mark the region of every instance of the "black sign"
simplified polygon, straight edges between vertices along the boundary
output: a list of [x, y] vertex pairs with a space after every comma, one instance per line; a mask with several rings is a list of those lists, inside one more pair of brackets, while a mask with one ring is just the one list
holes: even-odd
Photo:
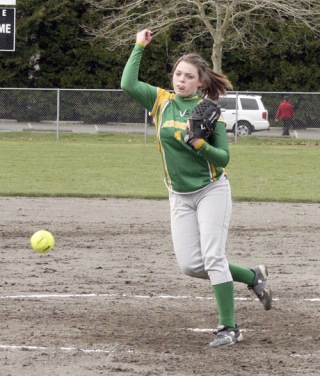
[[15, 51], [15, 8], [0, 8], [0, 51]]

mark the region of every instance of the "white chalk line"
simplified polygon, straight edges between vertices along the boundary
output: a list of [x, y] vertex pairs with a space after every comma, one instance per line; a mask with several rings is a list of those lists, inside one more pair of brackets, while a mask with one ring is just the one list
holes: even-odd
[[94, 353], [104, 353], [109, 354], [113, 352], [113, 351], [108, 350], [94, 349], [85, 349], [69, 347], [59, 347], [55, 348], [51, 347], [38, 346], [20, 345], [22, 346], [16, 345], [0, 345], [0, 350], [25, 350], [46, 351], [54, 351], [69, 352], [73, 352]]
[[312, 358], [316, 358], [320, 359], [320, 354], [290, 354], [291, 359], [292, 358], [296, 358], [301, 359], [301, 358], [305, 359]]
[[[187, 328], [187, 331], [190, 331], [200, 333], [204, 333], [208, 332], [212, 333], [214, 329], [212, 328]], [[252, 329], [243, 329], [243, 328], [239, 330], [242, 332], [253, 332], [256, 330]], [[264, 329], [260, 330], [258, 331], [260, 332], [267, 332], [267, 330], [262, 330]]]
[[[214, 300], [213, 297], [187, 296], [163, 295], [142, 295], [120, 294], [100, 294], [91, 293], [87, 294], [40, 294], [22, 295], [0, 296], [0, 300], [6, 300], [15, 299], [20, 300], [27, 299], [57, 299], [90, 298], [122, 298], [145, 299], [164, 299], [181, 300], [185, 299], [206, 300]], [[316, 302], [320, 302], [320, 298], [303, 298], [299, 299], [295, 299], [297, 301]], [[253, 300], [252, 298], [240, 297], [235, 297], [235, 300], [240, 301], [249, 301]], [[287, 300], [289, 299], [285, 299], [273, 298], [273, 301]]]
[[138, 355], [155, 355], [155, 353], [150, 353], [133, 350], [128, 350], [114, 349], [110, 350], [100, 349], [90, 349], [70, 347], [48, 347], [44, 346], [24, 345], [0, 345], [0, 350], [19, 351], [39, 351], [58, 352], [75, 353], [75, 352], [87, 354], [103, 354], [110, 355], [120, 353], [124, 353]]

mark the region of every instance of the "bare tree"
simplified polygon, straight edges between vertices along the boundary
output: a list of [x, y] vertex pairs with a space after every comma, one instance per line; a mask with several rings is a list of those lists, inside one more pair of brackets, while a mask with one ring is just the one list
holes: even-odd
[[[292, 32], [299, 33], [304, 28], [308, 28], [316, 34], [320, 34], [320, 0], [169, 0], [85, 0], [90, 4], [104, 13], [104, 17], [100, 29], [88, 30], [95, 36], [105, 38], [109, 49], [115, 49], [120, 46], [132, 43], [138, 30], [148, 27], [157, 34], [164, 33], [170, 29], [180, 27], [182, 31], [183, 45], [185, 49], [196, 40], [205, 39], [213, 44], [211, 58], [214, 69], [218, 72], [222, 72], [222, 62], [223, 52], [240, 46], [247, 48], [254, 46], [267, 46], [271, 43], [282, 43], [279, 33], [283, 28], [291, 27]], [[270, 29], [270, 25], [278, 30], [274, 34]]]

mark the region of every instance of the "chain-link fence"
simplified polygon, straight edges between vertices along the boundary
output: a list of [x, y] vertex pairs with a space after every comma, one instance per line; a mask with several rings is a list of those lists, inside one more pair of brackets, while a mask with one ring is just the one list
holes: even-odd
[[[0, 88], [0, 131], [19, 131], [23, 130], [34, 131], [56, 131], [58, 137], [60, 131], [84, 132], [90, 133], [99, 132], [139, 132], [145, 135], [155, 133], [152, 121], [147, 111], [120, 90], [56, 89], [38, 89]], [[268, 122], [268, 126], [272, 130], [278, 130], [279, 135], [282, 125], [281, 120], [276, 123], [275, 118], [279, 104], [283, 101], [284, 95], [288, 95], [295, 111], [295, 117], [292, 130], [308, 129], [312, 133], [319, 134], [320, 128], [320, 93], [278, 92], [237, 92], [228, 94], [238, 97], [260, 97], [264, 108], [257, 108], [253, 105], [249, 108], [244, 108], [241, 114], [241, 104], [236, 104], [234, 109], [229, 108], [233, 117], [230, 121], [233, 125], [233, 132], [244, 124], [249, 124], [249, 134], [259, 134], [254, 118], [258, 117]]]

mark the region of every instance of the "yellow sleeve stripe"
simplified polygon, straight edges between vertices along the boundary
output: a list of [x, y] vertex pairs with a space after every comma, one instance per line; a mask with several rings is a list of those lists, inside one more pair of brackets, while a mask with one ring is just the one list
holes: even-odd
[[154, 117], [156, 115], [158, 108], [161, 104], [164, 105], [166, 101], [170, 100], [171, 98], [175, 96], [175, 94], [167, 92], [165, 89], [158, 88], [157, 93], [157, 98], [153, 108], [151, 112], [152, 117]]
[[145, 47], [145, 44], [141, 42], [137, 42], [134, 44], [137, 44], [143, 47]]

